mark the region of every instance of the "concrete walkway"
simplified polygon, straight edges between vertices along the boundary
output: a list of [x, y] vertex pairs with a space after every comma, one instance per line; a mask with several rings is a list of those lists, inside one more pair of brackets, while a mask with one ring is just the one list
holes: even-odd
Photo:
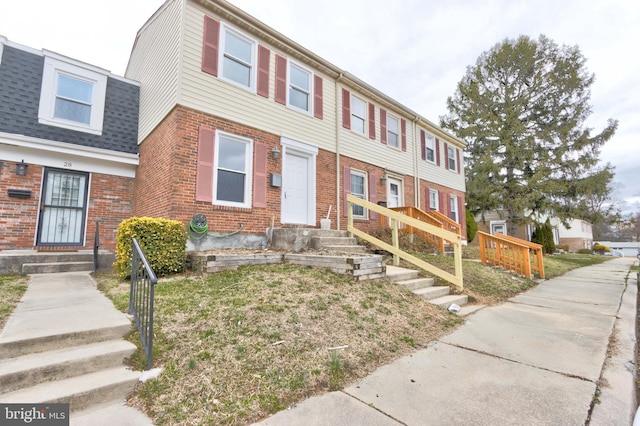
[[[121, 394], [126, 395], [137, 381], [141, 373], [130, 370], [123, 365], [123, 354], [116, 355], [115, 366], [111, 367], [104, 358], [111, 348], [123, 342], [121, 337], [132, 328], [131, 321], [121, 312], [99, 290], [87, 271], [30, 275], [30, 281], [25, 293], [0, 334], [0, 381], [12, 377], [6, 366], [13, 366], [20, 371], [14, 374], [25, 376], [26, 387], [10, 393], [3, 393], [6, 389], [0, 389], [0, 403], [27, 403], [66, 402], [71, 404], [70, 425], [152, 425], [151, 419], [132, 407], [127, 407]], [[86, 355], [81, 348], [103, 343], [101, 353]], [[23, 363], [34, 364], [32, 368], [24, 371]], [[97, 376], [101, 371], [107, 371], [106, 375]], [[132, 353], [136, 346], [130, 344]], [[74, 405], [82, 408], [74, 411]], [[4, 417], [0, 416], [0, 425]]]
[[468, 317], [465, 325], [422, 350], [380, 368], [370, 375], [343, 390], [308, 399], [259, 423], [266, 426], [303, 424], [307, 426], [319, 425], [460, 425], [631, 425], [636, 406], [635, 389], [636, 307], [637, 287], [635, 274], [628, 274], [636, 259], [616, 258], [602, 264], [576, 269], [559, 278], [543, 281], [535, 288], [497, 307], [486, 308]]

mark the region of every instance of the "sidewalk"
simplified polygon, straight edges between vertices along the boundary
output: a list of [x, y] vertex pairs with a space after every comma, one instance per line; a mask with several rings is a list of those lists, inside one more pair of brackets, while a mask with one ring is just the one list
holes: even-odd
[[443, 424], [516, 425], [630, 425], [636, 408], [635, 390], [636, 304], [637, 287], [635, 273], [626, 276], [635, 259], [616, 258], [602, 264], [573, 270], [561, 277], [541, 282], [537, 287], [497, 307], [486, 308], [470, 316], [464, 325], [423, 350], [380, 368], [367, 377], [343, 390], [311, 398], [288, 410], [283, 411], [257, 424], [267, 426], [302, 424], [307, 425], [439, 425]]

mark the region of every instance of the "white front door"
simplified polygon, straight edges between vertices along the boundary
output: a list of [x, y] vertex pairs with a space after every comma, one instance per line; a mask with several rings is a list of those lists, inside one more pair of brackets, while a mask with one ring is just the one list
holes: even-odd
[[282, 204], [282, 222], [294, 224], [307, 224], [308, 220], [307, 214], [308, 196], [308, 158], [297, 154], [287, 152], [285, 158], [285, 166], [283, 176], [283, 180], [282, 195], [283, 199]]
[[399, 207], [403, 206], [403, 201], [402, 196], [403, 192], [402, 187], [402, 181], [398, 179], [389, 177], [387, 180], [387, 207], [390, 208]]

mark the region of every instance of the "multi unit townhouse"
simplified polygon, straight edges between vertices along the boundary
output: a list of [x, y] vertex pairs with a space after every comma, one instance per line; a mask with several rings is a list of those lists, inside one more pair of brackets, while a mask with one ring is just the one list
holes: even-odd
[[137, 134], [139, 101], [139, 86], [137, 82], [113, 75], [106, 70], [45, 50], [37, 50], [20, 45], [0, 35], [0, 236], [0, 250], [32, 249], [45, 250], [67, 250], [93, 247], [96, 227], [99, 222], [101, 244], [113, 249], [115, 245], [115, 236], [119, 223], [133, 214], [133, 187], [138, 158]]
[[[227, 233], [264, 234], [269, 227], [319, 227], [320, 219], [330, 217], [333, 228], [346, 229], [346, 194], [350, 193], [374, 203], [384, 203], [387, 207], [408, 206], [438, 210], [462, 225], [465, 231], [464, 198], [465, 186], [461, 151], [465, 144], [424, 117], [286, 37], [231, 4], [221, 0], [169, 0], [138, 30], [125, 76], [140, 83], [139, 165], [136, 172], [134, 215], [164, 217], [189, 222], [195, 214], [206, 215], [210, 232]], [[355, 205], [353, 215], [359, 228], [371, 229], [379, 225], [377, 215]]]

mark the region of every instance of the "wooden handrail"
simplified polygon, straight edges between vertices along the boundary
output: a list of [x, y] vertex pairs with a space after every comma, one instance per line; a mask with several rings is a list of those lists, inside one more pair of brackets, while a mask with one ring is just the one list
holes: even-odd
[[[543, 249], [542, 245], [523, 240], [510, 236], [502, 234], [496, 234], [492, 235], [481, 231], [477, 233], [480, 248], [481, 262], [485, 265], [489, 263], [523, 275], [528, 278], [532, 278], [532, 271], [535, 271], [541, 279], [544, 279]], [[533, 257], [535, 261], [532, 263], [531, 258]]]
[[456, 222], [452, 219], [440, 212], [436, 210], [430, 210], [425, 212], [426, 215], [430, 216], [448, 226], [450, 231], [461, 235], [461, 225]]
[[[459, 289], [463, 289], [462, 261], [462, 239], [460, 235], [423, 222], [417, 219], [348, 194], [347, 199], [348, 222], [347, 229], [350, 233], [393, 254], [394, 265], [399, 265], [399, 259], [401, 258], [449, 282], [456, 285]], [[405, 252], [399, 248], [398, 229], [398, 222], [436, 236], [451, 243], [454, 250], [454, 275], [441, 269]], [[392, 244], [387, 243], [372, 236], [358, 229], [353, 226], [353, 204], [360, 206], [384, 216], [391, 221], [392, 237]]]
[[[426, 223], [442, 229], [446, 229], [445, 225], [440, 221], [435, 219], [431, 216], [427, 215], [424, 211], [412, 206], [405, 206], [403, 207], [395, 207], [390, 209]], [[431, 244], [437, 247], [441, 253], [444, 253], [444, 240], [441, 238], [432, 234], [409, 226], [406, 229], [409, 234], [413, 234], [415, 233], [426, 239]], [[380, 214], [379, 219], [380, 226], [385, 227], [389, 227], [389, 219]]]

